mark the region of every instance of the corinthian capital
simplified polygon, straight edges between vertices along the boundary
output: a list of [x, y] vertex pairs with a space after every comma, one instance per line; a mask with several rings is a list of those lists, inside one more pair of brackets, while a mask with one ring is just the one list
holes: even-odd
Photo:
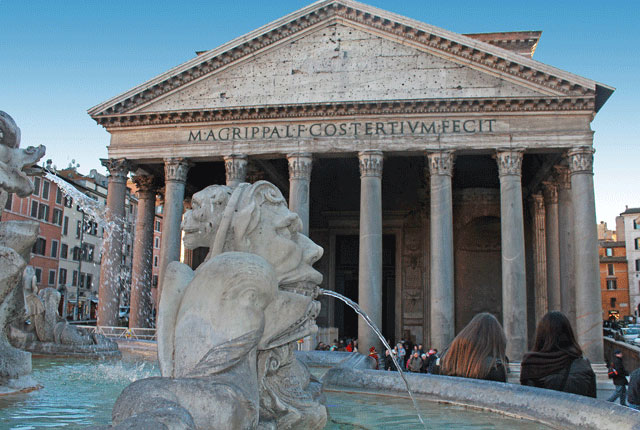
[[132, 181], [135, 183], [139, 193], [154, 192], [154, 194], [157, 190], [157, 184], [154, 175], [137, 175], [132, 177]]
[[452, 173], [454, 161], [454, 151], [450, 150], [444, 150], [440, 151], [437, 151], [426, 153], [429, 161], [429, 171], [431, 176], [437, 175], [441, 175], [452, 176]]
[[310, 179], [312, 167], [312, 155], [309, 153], [292, 153], [287, 155], [289, 172], [289, 179]]
[[247, 155], [243, 154], [232, 154], [224, 157], [226, 180], [227, 184], [238, 183], [245, 182], [247, 173], [247, 169], [248, 159]]
[[542, 213], [544, 210], [545, 206], [543, 194], [540, 192], [534, 194], [532, 194], [531, 197], [534, 207], [537, 213]]
[[567, 155], [568, 157], [570, 173], [573, 174], [580, 173], [584, 173], [593, 174], [593, 156], [595, 149], [589, 146], [583, 146], [581, 147], [577, 147], [570, 150]]
[[130, 162], [126, 159], [122, 158], [120, 159], [100, 159], [102, 165], [108, 169], [109, 175], [109, 179], [113, 181], [125, 182], [131, 166]]
[[571, 189], [571, 184], [569, 172], [569, 168], [563, 165], [554, 166], [554, 167], [558, 190], [567, 190]]
[[383, 169], [383, 155], [382, 151], [372, 150], [367, 150], [358, 153], [360, 171], [361, 177], [381, 177]]
[[521, 176], [523, 154], [524, 150], [520, 149], [508, 149], [506, 150], [498, 150], [495, 156], [498, 166], [499, 172], [499, 176]]
[[165, 182], [173, 181], [174, 182], [186, 182], [188, 170], [193, 164], [184, 158], [169, 158], [165, 159], [165, 163], [164, 167], [165, 173]]
[[558, 194], [557, 183], [550, 181], [542, 181], [544, 196], [547, 204], [558, 204]]

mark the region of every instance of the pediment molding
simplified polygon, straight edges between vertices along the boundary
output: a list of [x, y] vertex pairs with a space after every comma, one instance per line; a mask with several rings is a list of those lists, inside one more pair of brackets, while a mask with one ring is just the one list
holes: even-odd
[[98, 123], [108, 129], [126, 127], [216, 122], [223, 121], [239, 121], [281, 119], [288, 118], [348, 117], [356, 115], [389, 115], [470, 113], [555, 112], [561, 111], [574, 112], [593, 112], [595, 102], [593, 97], [542, 97], [537, 98], [465, 99], [443, 99], [392, 101], [373, 101], [334, 103], [255, 106], [206, 110], [195, 110], [149, 113], [137, 113], [101, 116], [94, 118]]
[[[120, 122], [121, 115], [131, 113], [126, 117], [141, 118], [146, 116], [131, 112], [164, 95], [255, 53], [283, 41], [315, 26], [329, 25], [336, 22], [350, 23], [396, 40], [400, 39], [422, 47], [445, 57], [500, 76], [509, 78], [540, 89], [550, 96], [559, 98], [568, 97], [572, 100], [596, 98], [596, 82], [554, 68], [493, 45], [435, 27], [359, 3], [349, 0], [327, 0], [315, 3], [257, 30], [210, 51], [206, 52], [158, 77], [123, 94], [90, 109], [89, 114], [99, 123], [105, 125], [105, 118], [111, 118], [107, 123]], [[225, 108], [216, 113], [199, 113], [204, 117], [208, 115], [229, 115], [229, 111], [240, 112], [255, 110], [278, 111], [288, 108], [280, 106], [270, 106], [262, 108]], [[172, 117], [174, 112], [156, 114]], [[446, 100], [454, 106], [458, 103], [454, 100]], [[600, 107], [593, 103], [592, 111]], [[563, 105], [576, 103], [563, 101]], [[179, 113], [188, 117], [193, 114]]]

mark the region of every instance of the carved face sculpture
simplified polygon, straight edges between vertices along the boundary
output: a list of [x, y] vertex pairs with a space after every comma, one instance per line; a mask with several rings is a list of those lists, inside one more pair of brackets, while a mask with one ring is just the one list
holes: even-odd
[[265, 181], [259, 181], [252, 185], [242, 184], [233, 190], [225, 186], [210, 186], [195, 194], [192, 201], [193, 209], [185, 214], [183, 225], [185, 231], [184, 242], [186, 247], [211, 246], [209, 258], [221, 252], [238, 251], [256, 254], [267, 260], [274, 268], [278, 279], [279, 293], [266, 314], [267, 321], [263, 338], [260, 344], [260, 348], [271, 348], [300, 338], [316, 331], [315, 319], [320, 309], [320, 303], [314, 300], [317, 296], [317, 286], [322, 282], [322, 275], [311, 266], [322, 256], [322, 249], [301, 233], [302, 224], [298, 215], [290, 211], [282, 194], [275, 186]]

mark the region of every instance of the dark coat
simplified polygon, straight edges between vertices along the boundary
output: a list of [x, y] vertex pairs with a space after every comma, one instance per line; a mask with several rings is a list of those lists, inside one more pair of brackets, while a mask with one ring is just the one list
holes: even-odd
[[626, 377], [628, 374], [625, 368], [622, 360], [620, 357], [614, 356], [610, 372], [613, 372], [613, 381], [614, 385], [619, 386], [629, 384]]
[[391, 354], [387, 355], [385, 355], [384, 360], [384, 370], [396, 371], [397, 369], [393, 361]]
[[565, 378], [566, 368], [539, 378], [525, 379], [521, 379], [521, 384], [531, 386], [587, 396], [596, 398], [596, 378], [588, 359], [582, 357], [572, 360], [566, 380], [563, 387], [563, 382]]
[[636, 405], [640, 405], [640, 367], [631, 373], [630, 378], [629, 385], [627, 393], [627, 401], [632, 404]]

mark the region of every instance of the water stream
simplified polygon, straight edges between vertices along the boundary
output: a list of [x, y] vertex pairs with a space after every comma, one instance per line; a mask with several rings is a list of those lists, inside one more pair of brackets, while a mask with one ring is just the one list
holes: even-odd
[[388, 351], [404, 383], [410, 397], [419, 420], [423, 427], [427, 430], [427, 426], [422, 417], [415, 398], [410, 388], [403, 370], [394, 354], [392, 354], [392, 349], [378, 328], [364, 311], [360, 308], [358, 304], [350, 299], [334, 291], [322, 289], [320, 289], [320, 295], [330, 296], [338, 299], [342, 301], [354, 310], [357, 314], [361, 316], [367, 324], [375, 333]]

